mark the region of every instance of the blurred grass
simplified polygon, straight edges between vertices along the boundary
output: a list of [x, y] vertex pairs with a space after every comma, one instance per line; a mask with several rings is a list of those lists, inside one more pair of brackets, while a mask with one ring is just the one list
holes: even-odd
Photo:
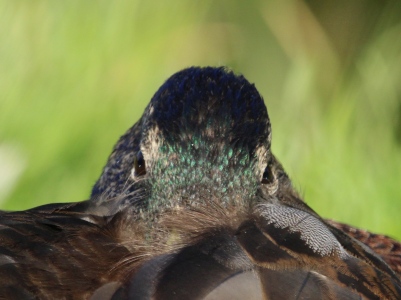
[[23, 209], [50, 202], [78, 201], [87, 198], [117, 138], [138, 119], [154, 92], [168, 76], [185, 67], [193, 65], [227, 65], [254, 82], [266, 100], [273, 126], [273, 149], [311, 206], [321, 215], [401, 238], [401, 29], [401, 5], [396, 2], [360, 1], [212, 1], [134, 1], [122, 0], [89, 2], [73, 0], [67, 1], [17, 1], [0, 0], [0, 204], [3, 209]]

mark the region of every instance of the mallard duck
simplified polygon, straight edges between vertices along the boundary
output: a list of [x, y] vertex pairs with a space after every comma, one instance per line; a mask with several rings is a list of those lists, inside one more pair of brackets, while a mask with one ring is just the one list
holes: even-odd
[[283, 299], [401, 299], [401, 281], [398, 275], [399, 254], [393, 248], [380, 254], [379, 247], [371, 250], [372, 236], [342, 224], [324, 220], [305, 203], [293, 187], [287, 174], [271, 151], [271, 125], [264, 102], [254, 85], [225, 68], [193, 67], [176, 73], [166, 81], [156, 93], [141, 118], [117, 143], [100, 178], [93, 188], [91, 199], [79, 203], [51, 204], [21, 212], [2, 212], [0, 220], [0, 297], [11, 299]]

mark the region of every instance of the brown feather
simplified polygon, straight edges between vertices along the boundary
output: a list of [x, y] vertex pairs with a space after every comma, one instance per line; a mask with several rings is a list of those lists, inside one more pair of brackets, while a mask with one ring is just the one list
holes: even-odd
[[384, 259], [385, 262], [399, 275], [401, 275], [401, 243], [385, 235], [372, 233], [366, 230], [361, 229], [353, 227], [349, 225], [341, 223], [331, 220], [326, 221], [334, 227], [339, 229], [350, 236], [363, 243], [369, 247], [377, 254]]

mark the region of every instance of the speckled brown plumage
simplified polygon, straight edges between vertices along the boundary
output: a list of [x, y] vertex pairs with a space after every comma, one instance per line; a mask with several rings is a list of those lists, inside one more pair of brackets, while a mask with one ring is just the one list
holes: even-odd
[[349, 225], [337, 222], [332, 220], [328, 220], [329, 224], [341, 230], [352, 237], [367, 245], [376, 253], [381, 256], [392, 269], [399, 275], [401, 275], [401, 243], [385, 235], [372, 233], [366, 230], [361, 229], [353, 227]]
[[96, 288], [104, 283], [116, 281], [120, 274], [110, 272], [110, 261], [117, 261], [129, 254], [128, 250], [119, 243], [118, 224], [113, 223], [113, 218], [98, 217], [77, 211], [81, 204], [76, 205], [69, 205], [47, 206], [21, 212], [9, 213], [2, 213], [0, 220], [1, 257], [0, 270], [0, 299], [76, 299], [89, 298]]

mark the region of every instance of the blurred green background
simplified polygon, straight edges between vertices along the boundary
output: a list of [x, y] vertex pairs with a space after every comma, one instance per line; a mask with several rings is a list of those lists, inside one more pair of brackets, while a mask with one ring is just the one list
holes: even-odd
[[77, 201], [88, 198], [92, 186], [99, 175], [115, 142], [139, 117], [155, 91], [174, 72], [192, 65], [227, 65], [255, 84], [265, 99], [273, 125], [273, 149], [310, 205], [323, 216], [346, 222], [401, 239], [401, 1], [320, 1], [212, 0], [164, 1], [103, 0], [93, 1], [0, 0], [0, 208], [18, 210], [50, 202]]

